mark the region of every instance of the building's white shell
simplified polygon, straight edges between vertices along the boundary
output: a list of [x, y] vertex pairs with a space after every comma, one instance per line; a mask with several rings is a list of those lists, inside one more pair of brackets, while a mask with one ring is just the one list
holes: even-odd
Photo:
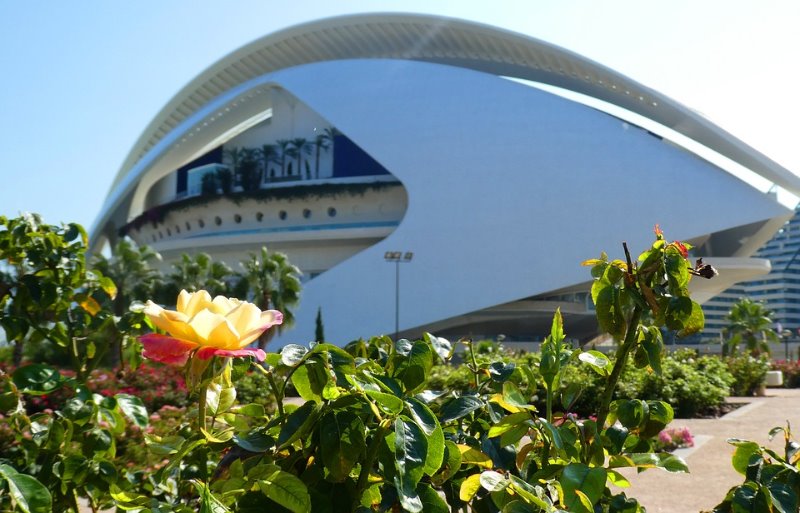
[[[514, 77], [553, 85], [606, 101], [648, 118], [694, 140], [796, 194], [800, 193], [800, 179], [685, 107], [621, 75], [577, 55], [535, 39], [469, 22], [419, 15], [371, 15], [336, 18], [303, 25], [265, 37], [229, 55], [192, 82], [167, 105], [146, 130], [121, 168], [92, 232], [94, 245], [113, 238], [116, 230], [147, 209], [155, 187], [183, 165], [231, 137], [254, 116], [272, 107], [271, 91], [282, 90], [347, 136], [400, 180], [407, 196], [406, 212], [394, 231], [306, 283], [295, 330], [287, 332], [279, 342], [310, 342], [317, 310], [321, 307], [327, 338], [334, 343], [395, 330], [395, 268], [383, 260], [385, 251], [414, 251], [413, 262], [400, 265], [400, 332], [411, 333], [422, 327], [441, 331], [478, 330], [477, 334], [532, 329], [532, 313], [559, 303], [571, 312], [564, 299], [587, 281], [588, 271], [578, 264], [604, 250], [616, 255], [623, 239], [637, 252], [651, 240], [652, 226], [658, 222], [670, 238], [695, 241], [699, 253], [727, 273], [700, 294], [706, 297], [736, 281], [768, 271], [769, 262], [747, 259], [792, 214], [774, 199], [686, 150], [636, 126], [586, 106], [505, 78]], [[571, 304], [576, 315], [587, 311], [584, 303]]]

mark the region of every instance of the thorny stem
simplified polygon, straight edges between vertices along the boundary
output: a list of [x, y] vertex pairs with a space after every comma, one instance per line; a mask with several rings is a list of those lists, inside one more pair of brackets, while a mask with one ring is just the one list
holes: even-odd
[[628, 355], [635, 344], [638, 333], [638, 327], [642, 311], [639, 305], [634, 307], [633, 313], [629, 322], [624, 341], [617, 350], [615, 364], [609, 377], [601, 401], [600, 408], [598, 412], [597, 423], [598, 430], [602, 430], [609, 412], [610, 404], [617, 384], [624, 368]]
[[207, 402], [208, 384], [204, 384], [206, 385], [201, 385], [199, 398], [198, 411], [198, 424], [200, 429], [204, 431], [206, 430], [206, 410]]
[[[285, 385], [283, 389], [279, 389], [275, 380], [273, 373], [264, 369], [262, 365], [256, 364], [255, 367], [266, 376], [271, 389], [276, 400], [276, 404], [278, 412], [280, 418], [284, 418], [283, 397], [283, 390], [285, 389]], [[282, 420], [283, 423], [286, 420]]]
[[474, 374], [475, 384], [475, 389], [479, 389], [479, 371], [477, 361], [475, 355], [474, 346], [472, 340], [468, 340], [468, 345], [472, 362], [472, 370]]
[[388, 430], [388, 421], [383, 421], [379, 426], [368, 449], [367, 455], [361, 467], [357, 483], [353, 508], [354, 512], [360, 504], [362, 494], [366, 488], [369, 475], [377, 455], [380, 445], [384, 438]]

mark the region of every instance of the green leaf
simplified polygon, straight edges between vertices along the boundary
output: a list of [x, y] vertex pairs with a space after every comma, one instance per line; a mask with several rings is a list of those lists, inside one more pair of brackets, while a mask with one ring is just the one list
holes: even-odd
[[424, 432], [415, 422], [400, 417], [395, 420], [395, 454], [397, 471], [404, 483], [412, 484], [414, 489], [423, 475], [428, 447], [427, 437]]
[[463, 417], [474, 411], [483, 407], [484, 405], [483, 401], [479, 398], [474, 396], [460, 396], [450, 401], [444, 405], [440, 412], [440, 418], [442, 423], [446, 423]]
[[572, 511], [578, 503], [583, 503], [575, 492], [579, 491], [583, 493], [593, 506], [599, 500], [603, 493], [607, 477], [605, 469], [597, 467], [593, 468], [581, 463], [571, 463], [562, 470], [561, 476], [559, 479], [563, 490], [566, 509]]
[[489, 364], [488, 371], [492, 380], [498, 383], [504, 383], [511, 377], [516, 367], [516, 363], [494, 362]]
[[236, 393], [236, 389], [232, 386], [226, 386], [222, 383], [215, 381], [208, 386], [207, 395], [207, 404], [210, 415], [218, 415], [225, 412], [235, 403]]
[[756, 483], [752, 482], [746, 482], [734, 490], [731, 502], [733, 512], [738, 513], [771, 513], [772, 509], [769, 504], [769, 497], [767, 493], [764, 493], [763, 488]]
[[480, 475], [479, 482], [483, 488], [490, 492], [495, 492], [504, 490], [505, 488], [509, 486], [509, 480], [502, 474], [493, 470], [485, 470]]
[[521, 498], [528, 504], [532, 504], [545, 511], [552, 511], [552, 505], [540, 492], [541, 488], [532, 485], [512, 474], [509, 475], [510, 484], [510, 488]]
[[453, 347], [450, 341], [444, 338], [438, 337], [429, 333], [424, 333], [424, 340], [431, 344], [435, 352], [442, 360], [444, 362], [448, 361], [452, 355], [453, 351]]
[[438, 471], [442, 464], [445, 448], [445, 443], [444, 434], [438, 420], [433, 412], [422, 402], [415, 398], [410, 398], [406, 402], [413, 419], [423, 431], [427, 437], [427, 450], [425, 462], [423, 470], [424, 474], [432, 476]]
[[306, 436], [311, 430], [315, 424], [320, 414], [319, 406], [314, 402], [308, 401], [289, 415], [284, 426], [281, 430], [278, 439], [278, 443], [280, 447], [285, 447], [297, 440]]
[[755, 454], [760, 454], [760, 448], [758, 444], [754, 442], [744, 442], [737, 445], [737, 446], [732, 457], [732, 465], [735, 470], [745, 476], [751, 457]]
[[12, 376], [14, 383], [21, 392], [33, 395], [44, 395], [49, 394], [58, 389], [66, 382], [57, 369], [44, 364], [30, 364], [16, 369]]
[[326, 368], [326, 364], [318, 357], [309, 357], [303, 364], [296, 369], [291, 378], [292, 383], [300, 396], [307, 401], [314, 401], [321, 402], [324, 389], [329, 380], [329, 375]]
[[322, 417], [319, 430], [320, 436], [320, 446], [323, 464], [329, 473], [329, 479], [334, 482], [340, 482], [345, 480], [366, 449], [365, 434], [365, 426], [359, 417], [348, 411], [330, 412]]
[[441, 497], [429, 484], [424, 483], [420, 483], [417, 488], [417, 493], [422, 504], [422, 510], [426, 513], [450, 513], [450, 509], [446, 502]]
[[444, 450], [443, 463], [437, 474], [433, 475], [431, 480], [434, 485], [440, 486], [448, 480], [459, 471], [462, 462], [460, 449], [455, 443], [447, 439], [444, 444], [445, 446]]
[[663, 341], [660, 330], [656, 326], [651, 326], [642, 331], [640, 343], [648, 358], [649, 365], [658, 376], [662, 374], [661, 360], [664, 349]]
[[795, 491], [789, 485], [774, 480], [766, 486], [772, 503], [776, 508], [779, 513], [795, 513], [800, 510], [800, 504], [798, 504], [798, 497]]
[[281, 351], [280, 355], [282, 364], [289, 367], [293, 367], [300, 363], [308, 352], [308, 351], [305, 347], [295, 344], [286, 344]]
[[600, 352], [595, 350], [589, 350], [591, 351], [582, 352], [578, 355], [578, 359], [592, 367], [592, 369], [602, 376], [609, 376], [612, 365], [611, 362], [607, 356]]
[[648, 419], [645, 426], [641, 432], [641, 436], [648, 438], [658, 435], [664, 428], [671, 423], [674, 417], [674, 413], [670, 404], [663, 401], [647, 401], [648, 409]]
[[394, 371], [391, 376], [398, 379], [405, 385], [406, 393], [410, 395], [418, 391], [424, 387], [433, 365], [433, 354], [429, 345], [423, 341], [416, 341], [406, 356], [396, 352], [393, 358]]
[[533, 421], [530, 413], [526, 411], [522, 411], [505, 416], [498, 422], [490, 428], [487, 436], [490, 438], [498, 437], [518, 426], [521, 425], [527, 430], [528, 428], [533, 426]]
[[246, 450], [255, 453], [264, 452], [273, 446], [274, 442], [273, 438], [261, 432], [256, 431], [245, 434], [247, 436], [234, 436], [233, 439], [234, 443]]
[[665, 251], [665, 268], [667, 275], [669, 289], [670, 293], [673, 297], [688, 296], [687, 288], [689, 279], [688, 262], [674, 245], [670, 244]]
[[265, 496], [294, 513], [305, 513], [311, 511], [311, 500], [306, 485], [297, 477], [292, 474], [278, 469], [273, 472], [263, 479], [259, 479], [258, 484], [259, 488]]
[[616, 415], [623, 426], [629, 429], [635, 429], [644, 425], [648, 418], [649, 414], [649, 407], [645, 401], [633, 399], [635, 400], [620, 400], [616, 401]]
[[688, 467], [683, 459], [674, 455], [667, 453], [632, 453], [625, 456], [632, 462], [634, 466], [641, 469], [650, 468], [660, 468], [669, 472], [689, 472]]
[[115, 397], [118, 407], [124, 415], [140, 428], [146, 428], [149, 423], [149, 419], [147, 411], [140, 398], [127, 394], [116, 394]]
[[404, 404], [400, 398], [390, 394], [372, 390], [366, 390], [365, 392], [367, 396], [376, 401], [381, 410], [392, 415], [397, 415], [403, 410]]
[[52, 498], [50, 493], [46, 487], [34, 477], [24, 474], [19, 473], [12, 467], [3, 463], [0, 467], [0, 476], [6, 481], [8, 488], [8, 493], [16, 504], [17, 508], [26, 513], [50, 513], [52, 510]]

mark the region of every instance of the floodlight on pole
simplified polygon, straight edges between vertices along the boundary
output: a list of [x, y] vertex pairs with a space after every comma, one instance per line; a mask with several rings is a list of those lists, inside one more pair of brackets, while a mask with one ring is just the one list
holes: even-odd
[[395, 263], [396, 272], [395, 277], [395, 328], [394, 339], [397, 340], [399, 332], [399, 302], [400, 288], [399, 273], [400, 263], [410, 263], [414, 255], [412, 251], [386, 251], [384, 257], [386, 261]]

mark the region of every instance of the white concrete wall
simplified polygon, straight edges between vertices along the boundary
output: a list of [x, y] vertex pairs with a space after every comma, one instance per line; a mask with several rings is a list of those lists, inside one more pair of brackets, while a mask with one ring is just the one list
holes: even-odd
[[407, 329], [586, 281], [590, 274], [579, 263], [604, 251], [619, 258], [624, 239], [636, 253], [651, 242], [653, 225], [659, 223], [669, 238], [685, 239], [786, 214], [786, 210], [766, 196], [722, 170], [617, 119], [553, 95], [486, 74], [428, 63], [384, 60], [358, 60], [320, 63], [292, 68], [264, 77], [284, 87], [329, 121], [402, 181], [409, 195], [409, 207], [399, 228], [384, 240], [326, 272], [305, 288], [295, 328], [276, 341], [274, 349], [287, 342], [307, 343], [312, 340], [317, 307], [322, 307], [326, 333], [330, 342], [345, 343], [354, 338], [394, 331], [394, 269], [382, 256], [388, 250], [415, 251], [414, 261], [402, 267], [400, 329]]

